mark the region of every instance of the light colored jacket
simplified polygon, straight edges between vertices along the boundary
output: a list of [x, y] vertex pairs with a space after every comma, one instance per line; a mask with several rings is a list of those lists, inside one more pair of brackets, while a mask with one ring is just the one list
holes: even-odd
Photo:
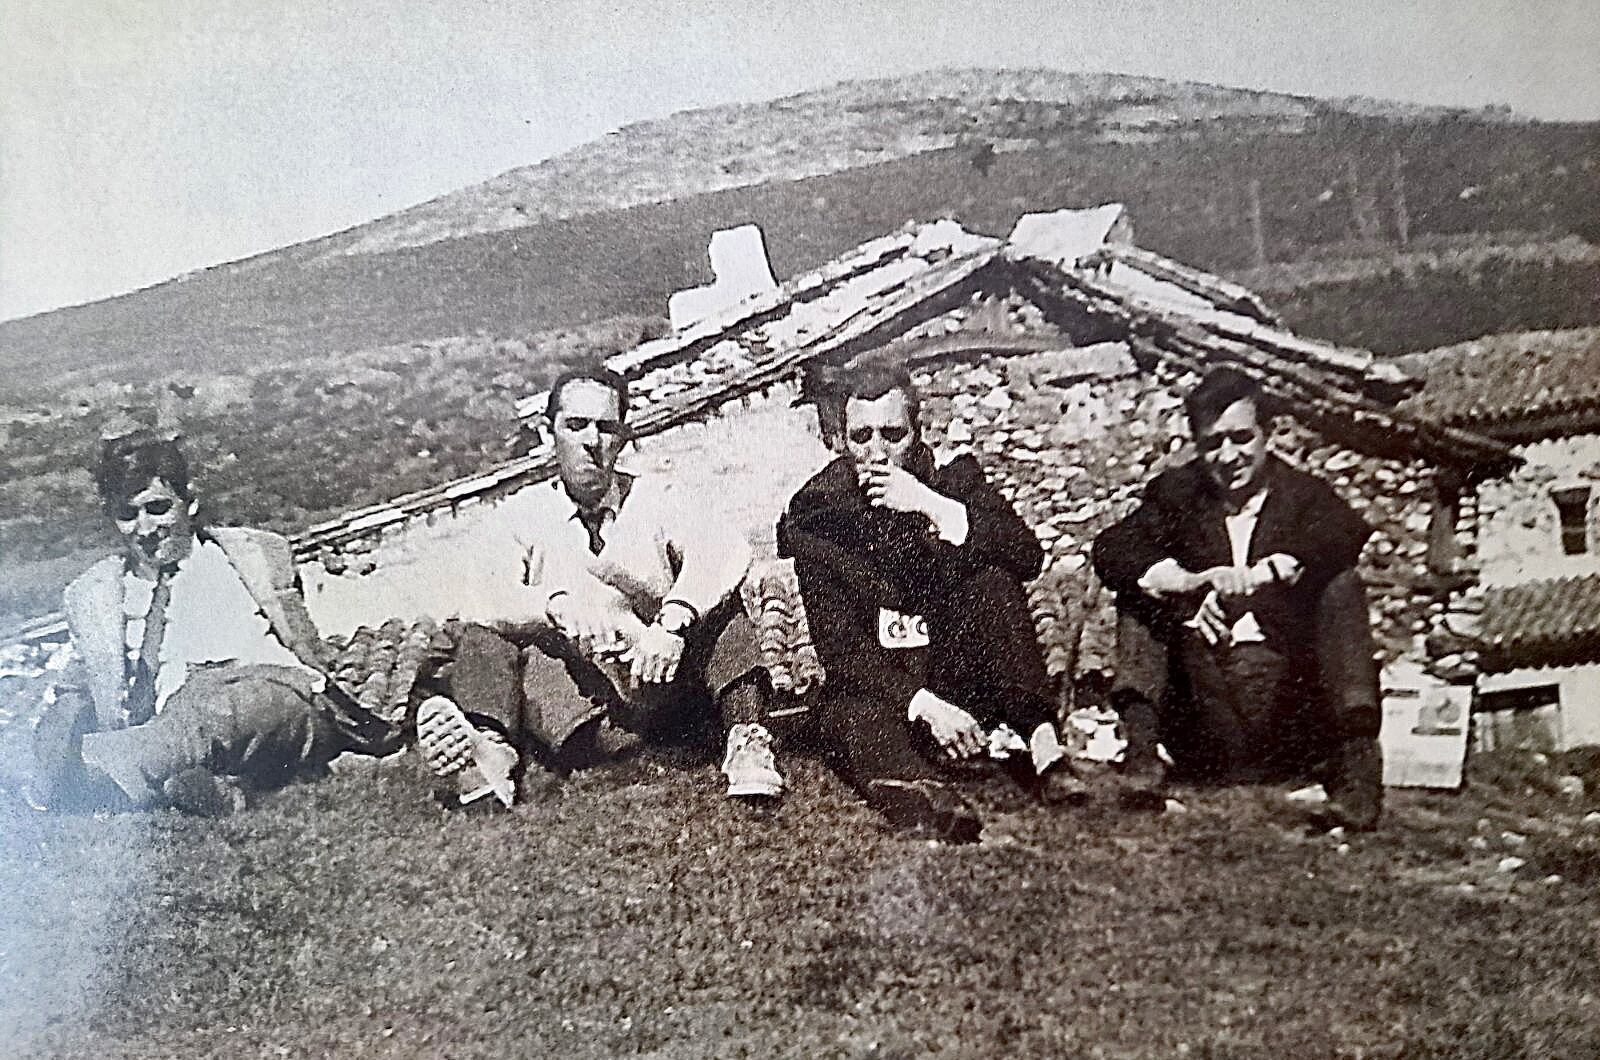
[[[123, 603], [125, 560], [119, 555], [99, 560], [64, 590], [64, 608], [74, 647], [82, 661], [86, 687], [101, 731], [126, 727], [130, 722], [127, 704], [125, 617]], [[283, 536], [268, 531], [246, 528], [208, 528], [200, 533], [220, 546], [278, 639], [308, 668], [327, 674], [328, 653], [306, 607], [289, 542]], [[329, 682], [329, 689], [342, 713], [356, 706]]]

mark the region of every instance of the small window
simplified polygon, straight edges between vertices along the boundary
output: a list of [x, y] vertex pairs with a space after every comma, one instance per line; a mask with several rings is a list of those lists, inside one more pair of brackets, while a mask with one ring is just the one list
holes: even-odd
[[1429, 524], [1426, 556], [1428, 569], [1434, 574], [1449, 575], [1456, 572], [1461, 554], [1456, 532], [1460, 514], [1460, 484], [1442, 474], [1435, 481], [1435, 494]]
[[1588, 512], [1590, 497], [1590, 487], [1582, 487], [1552, 490], [1552, 497], [1558, 509], [1562, 549], [1565, 555], [1579, 555], [1588, 552]]
[[1554, 751], [1562, 747], [1561, 695], [1558, 685], [1545, 685], [1493, 692], [1479, 693], [1474, 710], [1474, 749], [1480, 751], [1511, 749]]

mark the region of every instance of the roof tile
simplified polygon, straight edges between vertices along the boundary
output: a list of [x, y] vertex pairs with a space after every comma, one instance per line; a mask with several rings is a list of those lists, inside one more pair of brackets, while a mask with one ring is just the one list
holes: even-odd
[[1496, 669], [1503, 669], [1515, 665], [1556, 665], [1600, 660], [1600, 573], [1491, 588], [1486, 591], [1482, 642]]

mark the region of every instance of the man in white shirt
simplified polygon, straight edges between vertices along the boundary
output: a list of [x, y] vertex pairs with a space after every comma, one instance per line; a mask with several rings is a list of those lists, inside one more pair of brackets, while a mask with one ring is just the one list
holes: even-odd
[[1263, 394], [1253, 379], [1226, 367], [1210, 373], [1185, 400], [1198, 458], [1155, 477], [1132, 514], [1100, 535], [1093, 548], [1094, 569], [1119, 598], [1118, 672], [1112, 697], [1129, 732], [1128, 770], [1157, 798], [1164, 772], [1155, 753], [1158, 739], [1184, 772], [1209, 780], [1253, 780], [1306, 773], [1323, 776], [1334, 816], [1350, 827], [1369, 828], [1381, 808], [1381, 757], [1376, 740], [1381, 719], [1378, 674], [1365, 594], [1355, 567], [1371, 529], [1330, 487], [1269, 453]]
[[68, 586], [63, 601], [79, 663], [37, 728], [35, 768], [25, 793], [39, 808], [150, 807], [173, 805], [196, 812], [226, 812], [240, 805], [243, 793], [316, 773], [345, 749], [379, 753], [394, 746], [400, 734], [356, 705], [325, 677], [322, 643], [304, 607], [288, 542], [264, 530], [200, 527], [186, 460], [175, 438], [138, 430], [103, 442], [96, 478], [100, 496], [123, 541], [123, 554], [100, 561]]
[[606, 369], [565, 373], [550, 388], [546, 417], [560, 476], [537, 489], [536, 506], [521, 528], [528, 613], [494, 625], [468, 625], [460, 635], [449, 684], [458, 712], [443, 704], [419, 717], [419, 738], [442, 774], [459, 768], [469, 788], [478, 781], [464, 756], [432, 755], [430, 746], [445, 741], [463, 748], [468, 731], [498, 733], [512, 748], [562, 770], [588, 765], [631, 750], [643, 736], [693, 728], [714, 704], [725, 730], [728, 795], [778, 797], [783, 789], [764, 722], [770, 689], [753, 626], [744, 613], [738, 591], [752, 558], [744, 536], [700, 496], [687, 496], [666, 483], [625, 473], [615, 466], [627, 436], [627, 381]]

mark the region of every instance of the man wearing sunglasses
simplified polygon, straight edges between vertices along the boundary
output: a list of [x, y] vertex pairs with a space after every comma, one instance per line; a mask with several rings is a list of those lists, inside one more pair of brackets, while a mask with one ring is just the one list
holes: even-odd
[[1266, 781], [1311, 773], [1324, 780], [1331, 818], [1350, 828], [1372, 828], [1381, 810], [1380, 698], [1378, 673], [1365, 592], [1355, 567], [1372, 529], [1329, 486], [1269, 453], [1263, 393], [1254, 381], [1235, 369], [1209, 372], [1184, 403], [1198, 457], [1153, 478], [1134, 512], [1101, 534], [1093, 547], [1093, 567], [1119, 600], [1118, 671], [1111, 696], [1129, 734], [1126, 770], [1136, 780], [1129, 793], [1158, 804], [1166, 771], [1156, 749], [1159, 741], [1183, 774], [1207, 781]]
[[196, 814], [217, 815], [242, 807], [246, 793], [317, 774], [346, 749], [377, 754], [396, 747], [400, 733], [365, 711], [325, 676], [324, 647], [304, 606], [289, 544], [278, 534], [247, 528], [212, 528], [200, 524], [185, 455], [174, 437], [138, 427], [103, 441], [95, 478], [103, 506], [122, 539], [122, 554], [98, 562], [68, 586], [63, 599], [76, 660], [34, 731], [25, 774], [12, 784], [37, 809], [87, 810], [174, 807]]
[[695, 728], [707, 707], [719, 709], [726, 736], [725, 772], [732, 797], [777, 797], [783, 790], [764, 723], [770, 690], [754, 630], [737, 592], [752, 559], [749, 544], [735, 526], [708, 510], [707, 498], [676, 491], [670, 482], [632, 475], [616, 467], [628, 435], [629, 384], [615, 372], [596, 367], [562, 374], [549, 391], [545, 421], [560, 474], [536, 493], [519, 517], [528, 613], [462, 628], [449, 678], [450, 698], [432, 698], [418, 709], [418, 741], [435, 773], [455, 779], [461, 803], [492, 792], [510, 804], [515, 772], [533, 755], [558, 771], [600, 763], [632, 752], [645, 736]]
[[941, 763], [993, 756], [1030, 790], [1049, 803], [1073, 800], [1084, 794], [1058, 740], [1055, 705], [1022, 583], [1040, 572], [1044, 553], [1034, 535], [970, 455], [939, 466], [921, 437], [918, 397], [904, 369], [869, 365], [837, 376], [816, 393], [824, 438], [840, 455], [794, 495], [778, 528], [779, 553], [792, 557], [814, 641], [828, 678], [816, 715], [821, 742], [847, 781], [895, 827], [949, 841], [976, 840], [981, 822], [948, 785]]

